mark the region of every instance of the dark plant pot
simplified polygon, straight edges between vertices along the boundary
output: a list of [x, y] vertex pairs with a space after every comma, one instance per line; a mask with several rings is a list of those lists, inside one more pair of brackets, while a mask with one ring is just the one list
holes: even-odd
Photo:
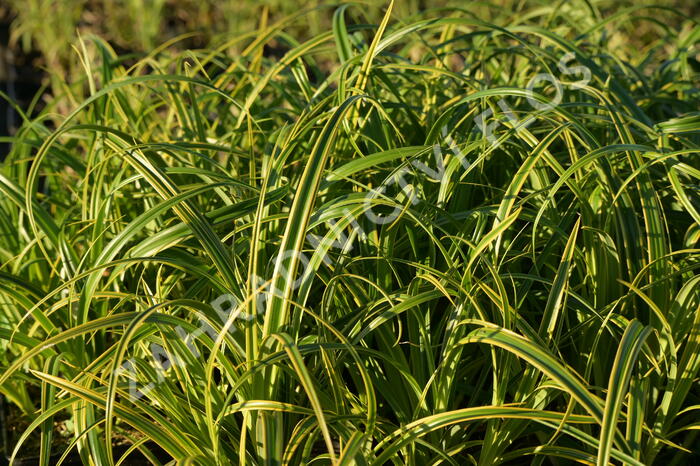
[[[37, 53], [24, 53], [19, 46], [8, 50], [10, 31], [9, 18], [0, 18], [0, 90], [12, 99], [21, 109], [26, 109], [32, 99], [41, 87], [41, 81], [45, 74], [43, 70], [35, 67], [34, 62], [37, 57]], [[22, 120], [13, 107], [5, 98], [0, 97], [0, 136], [9, 136], [21, 125]], [[4, 160], [12, 145], [7, 142], [0, 142], [0, 163]]]

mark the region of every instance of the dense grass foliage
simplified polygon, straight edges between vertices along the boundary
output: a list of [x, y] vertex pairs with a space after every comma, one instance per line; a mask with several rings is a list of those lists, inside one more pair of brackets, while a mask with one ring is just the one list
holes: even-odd
[[[84, 464], [129, 464], [130, 458], [113, 454], [113, 438], [125, 439], [147, 454], [156, 445], [183, 464], [496, 464], [500, 463], [687, 464], [698, 458], [700, 333], [700, 79], [697, 59], [700, 25], [688, 19], [676, 30], [654, 21], [669, 10], [639, 7], [604, 16], [594, 2], [577, 8], [539, 7], [498, 26], [461, 10], [446, 10], [409, 21], [380, 18], [375, 26], [345, 20], [356, 5], [336, 8], [330, 29], [302, 42], [286, 32], [304, 24], [306, 12], [238, 36], [216, 49], [175, 52], [165, 46], [133, 62], [121, 60], [103, 40], [86, 38], [77, 48], [84, 55], [84, 100], [72, 103], [70, 115], [57, 115], [51, 106], [25, 122], [0, 170], [0, 392], [30, 421], [13, 452], [21, 456], [37, 431], [42, 464], [48, 464], [55, 419], [70, 419], [70, 442], [57, 453], [79, 451]], [[646, 28], [656, 35], [630, 58], [622, 55], [611, 40], [621, 31]], [[234, 43], [242, 53], [226, 53]]]

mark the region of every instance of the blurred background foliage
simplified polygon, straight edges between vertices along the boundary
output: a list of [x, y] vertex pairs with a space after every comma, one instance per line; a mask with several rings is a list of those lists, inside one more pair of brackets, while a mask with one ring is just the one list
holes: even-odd
[[[185, 49], [217, 46], [242, 33], [255, 29], [263, 22], [271, 24], [288, 16], [310, 10], [305, 22], [288, 31], [300, 42], [330, 28], [333, 4], [312, 0], [304, 1], [270, 0], [4, 0], [0, 2], [0, 16], [9, 33], [5, 34], [3, 47], [16, 57], [32, 57], [32, 65], [49, 69], [56, 78], [63, 80], [84, 75], [75, 47], [79, 36], [97, 35], [104, 39], [121, 55], [125, 53], [146, 54], [167, 41], [175, 41], [175, 48]], [[449, 16], [460, 10], [487, 22], [498, 24], [528, 23], [534, 18], [539, 18], [538, 10], [551, 7], [552, 2], [544, 0], [500, 0], [493, 2], [446, 0], [401, 0], [396, 3], [393, 16], [397, 20], [409, 22], [419, 16], [436, 16], [436, 10], [441, 10], [438, 15]], [[683, 20], [670, 11], [665, 15], [657, 10], [648, 18], [643, 10], [636, 15], [640, 21], [630, 20], [621, 31], [618, 23], [610, 22], [610, 38], [623, 52], [631, 50], [639, 57], [639, 49], [652, 47], [671, 30], [678, 28]], [[698, 18], [700, 3], [695, 0], [624, 1], [610, 0], [559, 0], [557, 21], [565, 17], [589, 21], [623, 13], [625, 8], [645, 3], [678, 9], [690, 18]], [[364, 8], [351, 10], [356, 17], [349, 19], [357, 23], [376, 24], [379, 20], [386, 2], [361, 2]], [[573, 24], [556, 24], [557, 32], [563, 35], [575, 28]], [[233, 54], [245, 44], [230, 47]], [[5, 71], [13, 59], [5, 57]]]

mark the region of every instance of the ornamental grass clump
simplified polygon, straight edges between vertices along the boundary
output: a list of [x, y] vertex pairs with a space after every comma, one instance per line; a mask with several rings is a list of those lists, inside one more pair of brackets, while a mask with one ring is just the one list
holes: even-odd
[[[700, 25], [663, 8], [637, 7], [605, 15], [594, 1], [584, 10], [551, 5], [527, 10], [517, 19], [495, 8], [488, 22], [459, 9], [429, 11], [407, 22], [391, 19], [391, 4], [379, 24], [363, 24], [357, 4], [337, 7], [329, 30], [302, 42], [284, 31], [304, 22], [306, 12], [238, 36], [217, 48], [179, 52], [163, 47], [137, 60], [122, 60], [99, 38], [82, 38], [84, 75], [72, 85], [89, 95], [64, 115], [47, 108], [25, 119], [0, 170], [0, 391], [26, 424], [11, 445], [13, 457], [23, 456], [35, 439], [42, 466], [77, 453], [84, 464], [122, 465], [143, 454], [155, 464], [496, 464], [501, 463], [688, 464], [698, 457], [700, 337], [700, 79], [697, 59]], [[627, 48], [610, 46], [611, 38], [642, 25], [656, 34]], [[55, 424], [70, 421], [66, 439], [57, 450]], [[676, 18], [677, 30], [654, 22], [654, 14]], [[273, 40], [282, 57], [267, 53]], [[132, 447], [117, 451], [115, 438]]]

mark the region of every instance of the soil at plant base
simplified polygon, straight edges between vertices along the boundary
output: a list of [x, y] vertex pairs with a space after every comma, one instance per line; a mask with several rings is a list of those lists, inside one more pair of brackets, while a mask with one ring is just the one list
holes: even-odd
[[[8, 459], [18, 440], [31, 423], [31, 419], [15, 408], [9, 407], [0, 429], [4, 430], [3, 436], [7, 443], [0, 457], [0, 466], [10, 465]], [[63, 412], [54, 418], [54, 430], [51, 449], [55, 454], [51, 456], [50, 464], [56, 464], [72, 440], [74, 434], [69, 416]], [[17, 458], [11, 466], [36, 466], [39, 461], [37, 454], [40, 448], [40, 435], [38, 429], [33, 431], [23, 445]], [[117, 432], [112, 440], [114, 458], [120, 458], [132, 444], [133, 440], [142, 439], [140, 432], [131, 429], [127, 426], [116, 424]], [[145, 466], [153, 464], [139, 451], [133, 451], [129, 456], [126, 464], [137, 466]], [[171, 460], [170, 456], [163, 450], [151, 442], [146, 442], [144, 446], [154, 454], [159, 461], [164, 462]], [[69, 466], [82, 466], [82, 462], [76, 449], [73, 450], [62, 464]]]

